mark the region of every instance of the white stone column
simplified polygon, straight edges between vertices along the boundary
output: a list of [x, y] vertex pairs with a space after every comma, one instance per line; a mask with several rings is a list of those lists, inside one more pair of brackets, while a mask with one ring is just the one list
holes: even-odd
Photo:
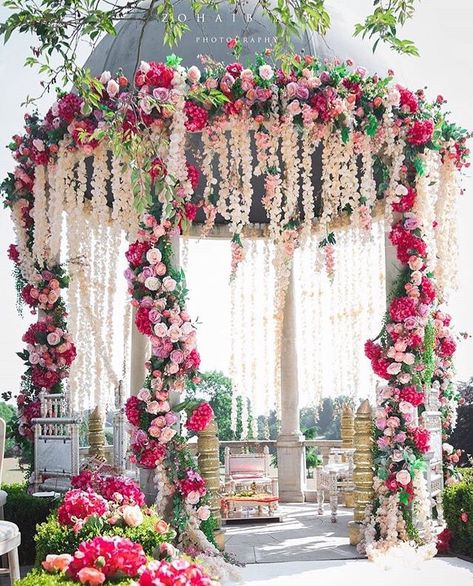
[[132, 317], [130, 343], [130, 364], [129, 368], [130, 390], [130, 395], [136, 395], [142, 387], [145, 378], [147, 374], [145, 367], [145, 362], [150, 358], [150, 345], [148, 337], [139, 332], [135, 324], [136, 308], [133, 308]]
[[304, 438], [300, 431], [298, 368], [297, 360], [296, 319], [293, 270], [292, 268], [285, 300], [281, 340], [281, 428], [277, 443], [279, 496], [282, 502], [305, 502], [305, 459]]

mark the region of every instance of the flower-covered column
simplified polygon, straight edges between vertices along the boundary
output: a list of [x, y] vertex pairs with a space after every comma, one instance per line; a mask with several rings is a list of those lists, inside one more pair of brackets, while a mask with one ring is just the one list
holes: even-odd
[[280, 499], [285, 502], [305, 502], [305, 463], [304, 438], [300, 431], [299, 408], [299, 392], [297, 362], [296, 319], [293, 268], [289, 280], [285, 301], [283, 316], [281, 347], [281, 431], [277, 441], [278, 469], [279, 495]]
[[150, 346], [149, 339], [138, 330], [135, 324], [137, 309], [133, 307], [133, 320], [130, 326], [131, 327], [130, 348], [130, 365], [129, 369], [130, 375], [130, 393], [132, 396], [136, 396], [141, 388], [147, 373], [146, 372], [145, 364], [149, 357], [150, 353]]

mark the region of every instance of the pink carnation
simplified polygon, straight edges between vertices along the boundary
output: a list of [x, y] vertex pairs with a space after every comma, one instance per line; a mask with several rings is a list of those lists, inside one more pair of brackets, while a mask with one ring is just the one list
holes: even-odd
[[67, 492], [61, 505], [58, 510], [58, 520], [61, 525], [74, 526], [78, 520], [85, 520], [91, 516], [95, 515], [100, 517], [108, 511], [108, 505], [104, 498], [92, 491], [85, 491], [78, 489], [74, 489]]
[[175, 559], [170, 562], [164, 561], [154, 561], [150, 563], [141, 575], [138, 582], [139, 586], [155, 586], [159, 584], [161, 586], [212, 586], [216, 583], [207, 575], [202, 567], [187, 560]]

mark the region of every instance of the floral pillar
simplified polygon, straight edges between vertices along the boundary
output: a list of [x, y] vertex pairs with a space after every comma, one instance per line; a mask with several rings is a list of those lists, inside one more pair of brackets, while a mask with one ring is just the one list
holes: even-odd
[[133, 307], [133, 320], [131, 324], [130, 353], [130, 366], [129, 370], [130, 374], [130, 394], [136, 396], [139, 391], [142, 387], [146, 374], [145, 364], [148, 359], [150, 352], [150, 348], [149, 339], [140, 332], [138, 330], [135, 323], [137, 309]]
[[283, 316], [281, 347], [281, 431], [277, 441], [279, 496], [283, 502], [305, 502], [305, 463], [304, 438], [300, 431], [299, 408], [299, 393], [297, 363], [296, 330], [296, 319], [293, 270], [291, 270], [285, 301]]

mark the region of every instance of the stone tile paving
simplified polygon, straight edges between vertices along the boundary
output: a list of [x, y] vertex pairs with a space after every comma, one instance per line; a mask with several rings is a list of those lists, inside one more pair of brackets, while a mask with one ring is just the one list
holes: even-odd
[[328, 507], [323, 516], [317, 515], [317, 505], [312, 502], [302, 504], [289, 504], [281, 505], [280, 509], [283, 514], [283, 521], [279, 523], [232, 525], [226, 527], [225, 531], [226, 535], [225, 546], [228, 552], [234, 554], [239, 561], [246, 564], [291, 561], [333, 560], [341, 560], [357, 558], [361, 557], [354, 547], [350, 546], [348, 540], [348, 522], [352, 520], [352, 510], [341, 507], [338, 512], [338, 523], [331, 523]]
[[349, 585], [376, 586], [444, 586], [449, 583], [458, 586], [471, 586], [473, 582], [473, 564], [456, 558], [435, 558], [428, 561], [422, 561], [416, 566], [407, 566], [400, 563], [393, 567], [388, 568], [364, 559], [360, 560], [334, 560], [302, 562], [294, 561], [283, 563], [257, 564], [248, 565], [240, 570], [242, 584], [250, 586], [288, 586], [292, 585], [303, 586], [345, 586]]

